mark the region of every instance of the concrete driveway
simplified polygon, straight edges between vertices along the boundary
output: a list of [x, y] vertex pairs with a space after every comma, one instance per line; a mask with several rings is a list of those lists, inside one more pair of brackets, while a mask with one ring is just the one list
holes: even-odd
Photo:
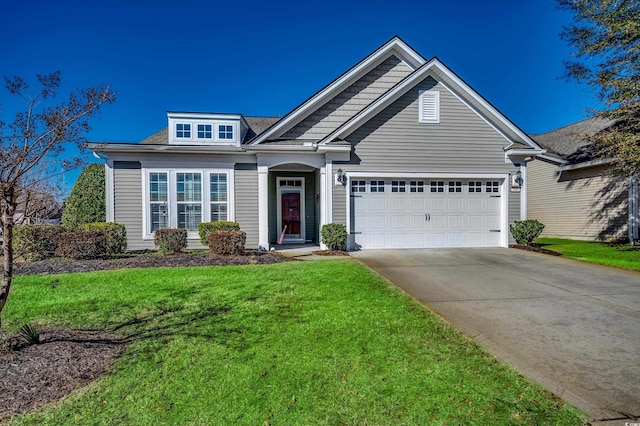
[[355, 257], [425, 304], [459, 329], [477, 341], [494, 355], [508, 362], [526, 376], [538, 382], [573, 405], [587, 411], [595, 420], [616, 419], [640, 416], [640, 274], [512, 249], [427, 249], [423, 250], [373, 250], [351, 253]]

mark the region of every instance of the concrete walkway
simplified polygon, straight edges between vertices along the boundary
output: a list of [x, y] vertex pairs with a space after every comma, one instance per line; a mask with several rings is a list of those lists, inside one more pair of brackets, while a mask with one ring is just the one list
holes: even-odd
[[622, 424], [640, 415], [640, 274], [607, 267], [602, 267], [550, 256], [513, 249], [434, 249], [430, 250], [373, 250], [351, 253], [355, 257], [428, 306], [459, 329], [476, 340], [494, 355], [508, 362], [525, 375], [541, 384], [573, 405], [586, 411], [596, 420], [617, 420]]

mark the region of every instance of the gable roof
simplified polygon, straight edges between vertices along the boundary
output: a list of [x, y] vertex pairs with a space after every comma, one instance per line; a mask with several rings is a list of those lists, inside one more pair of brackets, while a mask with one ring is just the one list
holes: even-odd
[[381, 111], [429, 76], [433, 76], [450, 91], [504, 137], [511, 145], [518, 144], [529, 149], [542, 150], [540, 146], [523, 131], [512, 122], [438, 59], [434, 57], [399, 83], [346, 122], [319, 142], [319, 145], [324, 145], [338, 139], [344, 138], [354, 131], [368, 120]]
[[538, 135], [531, 135], [533, 139], [546, 149], [549, 153], [558, 157], [571, 163], [576, 163], [593, 160], [593, 156], [591, 150], [591, 143], [587, 139], [588, 136], [592, 136], [614, 125], [617, 121], [595, 116], [580, 121], [546, 133]]
[[255, 145], [262, 143], [275, 135], [282, 134], [297, 124], [348, 87], [348, 86], [371, 70], [380, 63], [392, 56], [398, 57], [414, 70], [423, 65], [426, 60], [396, 35], [379, 48], [313, 95], [264, 132], [256, 137], [250, 144]]

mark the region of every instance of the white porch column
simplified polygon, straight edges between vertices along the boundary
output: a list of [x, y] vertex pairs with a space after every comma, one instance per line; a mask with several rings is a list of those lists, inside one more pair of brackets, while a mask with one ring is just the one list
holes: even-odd
[[268, 215], [269, 211], [268, 200], [268, 166], [258, 166], [258, 203], [259, 225], [259, 248], [266, 250], [269, 250], [269, 226]]
[[[323, 225], [329, 223], [328, 215], [329, 207], [328, 191], [330, 187], [328, 189], [327, 180], [327, 168], [330, 175], [330, 164], [326, 164], [325, 166], [320, 167], [320, 231]], [[321, 241], [321, 236], [318, 234], [320, 248], [325, 251], [326, 247]]]

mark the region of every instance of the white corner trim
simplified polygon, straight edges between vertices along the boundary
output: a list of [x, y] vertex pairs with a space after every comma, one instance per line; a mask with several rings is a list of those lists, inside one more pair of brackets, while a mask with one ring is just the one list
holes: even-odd
[[629, 178], [628, 183], [629, 193], [628, 208], [629, 214], [628, 220], [629, 238], [629, 242], [632, 243], [640, 239], [640, 198], [638, 180], [637, 178]]
[[106, 207], [105, 216], [106, 222], [115, 222], [114, 183], [113, 160], [107, 158], [105, 165], [105, 209]]

